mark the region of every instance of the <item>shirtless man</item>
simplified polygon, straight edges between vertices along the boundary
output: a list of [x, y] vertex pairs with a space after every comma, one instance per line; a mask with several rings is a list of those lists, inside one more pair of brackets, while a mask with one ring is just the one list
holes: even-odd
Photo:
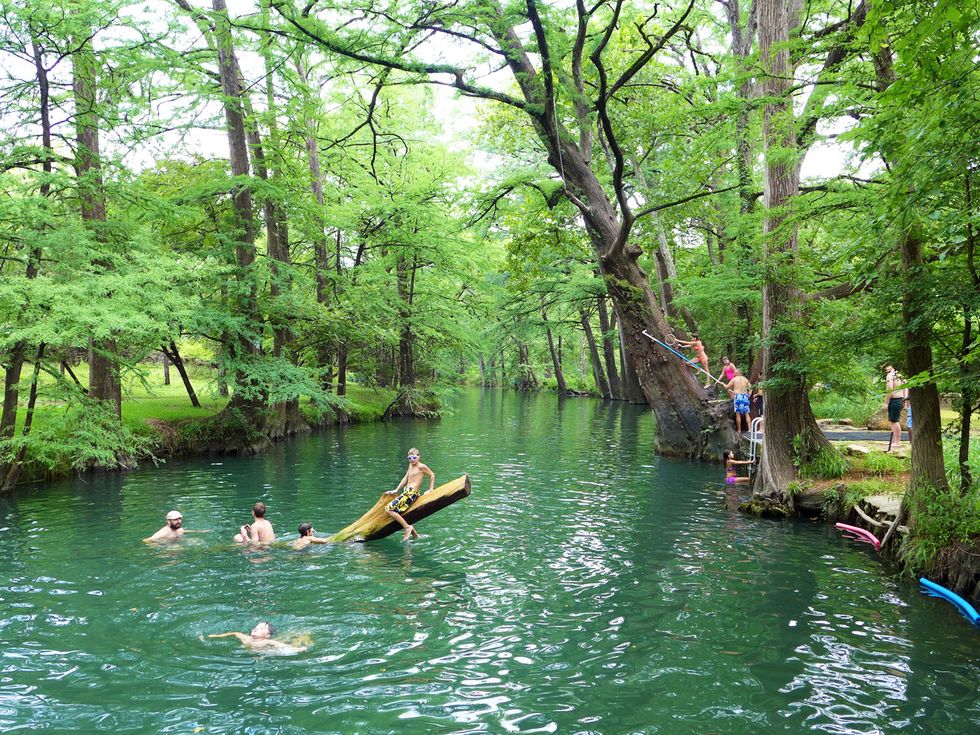
[[398, 496], [385, 506], [385, 512], [399, 523], [404, 529], [404, 540], [419, 536], [412, 525], [408, 524], [402, 516], [420, 496], [419, 490], [424, 476], [428, 476], [430, 480], [430, 487], [424, 492], [429, 492], [434, 488], [435, 476], [432, 470], [420, 462], [420, 455], [418, 450], [414, 447], [407, 452], [408, 468], [403, 478], [395, 489], [386, 493]]
[[235, 542], [248, 544], [265, 545], [275, 541], [275, 534], [271, 523], [265, 519], [266, 507], [262, 501], [255, 503], [252, 510], [253, 523], [241, 526], [240, 531], [234, 538]]
[[144, 542], [173, 541], [182, 539], [185, 532], [182, 526], [182, 514], [176, 510], [171, 510], [166, 517], [167, 524], [160, 529], [151, 536], [144, 539]]
[[316, 537], [311, 523], [305, 522], [300, 524], [298, 528], [299, 538], [293, 541], [291, 545], [294, 550], [300, 550], [312, 544], [325, 544], [329, 543], [328, 539]]
[[711, 387], [711, 378], [708, 358], [702, 342], [701, 342], [697, 333], [692, 334], [692, 340], [688, 341], [677, 339], [677, 343], [685, 347], [693, 349], [696, 357], [706, 375], [706, 382], [704, 386], [706, 389]]
[[253, 650], [281, 654], [295, 654], [307, 650], [308, 646], [298, 646], [275, 640], [271, 638], [273, 630], [269, 622], [258, 622], [249, 635], [239, 632], [229, 632], [218, 634], [209, 634], [208, 638], [236, 637], [245, 647]]
[[887, 409], [888, 417], [891, 427], [891, 435], [887, 452], [900, 449], [901, 444], [901, 434], [900, 415], [905, 402], [908, 398], [908, 388], [900, 387], [905, 381], [895, 368], [889, 363], [885, 366], [886, 376], [886, 386], [887, 394], [884, 407]]
[[[733, 406], [735, 414], [736, 431], [740, 432], [749, 430], [750, 397], [751, 385], [748, 379], [736, 368], [734, 372], [734, 376], [725, 386], [733, 400]], [[740, 428], [744, 423], [744, 429]]]

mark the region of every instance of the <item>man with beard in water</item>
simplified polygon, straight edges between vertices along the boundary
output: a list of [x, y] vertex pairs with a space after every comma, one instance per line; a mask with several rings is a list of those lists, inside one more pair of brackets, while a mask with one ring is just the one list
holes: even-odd
[[183, 539], [185, 533], [206, 533], [206, 530], [199, 531], [187, 530], [186, 532], [182, 525], [182, 514], [176, 510], [172, 510], [166, 515], [167, 524], [160, 529], [150, 537], [144, 539], [144, 542], [153, 542], [176, 541]]

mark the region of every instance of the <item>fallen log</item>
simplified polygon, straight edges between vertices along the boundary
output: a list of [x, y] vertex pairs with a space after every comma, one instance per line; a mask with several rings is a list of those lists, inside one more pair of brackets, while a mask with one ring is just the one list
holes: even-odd
[[[380, 539], [402, 530], [401, 526], [384, 512], [384, 508], [395, 496], [384, 493], [372, 508], [355, 522], [328, 538], [330, 542], [356, 541], [360, 542]], [[468, 474], [457, 479], [433, 489], [419, 497], [403, 516], [406, 521], [413, 525], [419, 521], [471, 494], [471, 486]]]

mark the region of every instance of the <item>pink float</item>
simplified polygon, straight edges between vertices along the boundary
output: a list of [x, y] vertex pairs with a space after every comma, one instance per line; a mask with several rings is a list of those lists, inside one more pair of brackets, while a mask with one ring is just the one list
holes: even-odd
[[881, 547], [881, 541], [872, 533], [866, 529], [841, 523], [836, 523], [835, 527], [849, 535], [845, 537], [872, 545], [878, 552]]

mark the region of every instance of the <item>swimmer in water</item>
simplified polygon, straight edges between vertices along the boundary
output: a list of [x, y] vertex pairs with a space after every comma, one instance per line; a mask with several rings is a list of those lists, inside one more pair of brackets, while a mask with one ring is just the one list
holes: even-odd
[[736, 465], [751, 465], [753, 461], [747, 460], [741, 461], [735, 460], [733, 452], [729, 450], [724, 453], [723, 457], [725, 461], [726, 475], [725, 481], [727, 484], [746, 483], [751, 481], [751, 477], [741, 477], [737, 475]]
[[328, 539], [316, 537], [311, 523], [305, 522], [300, 524], [298, 528], [299, 538], [293, 541], [291, 545], [294, 550], [300, 550], [312, 544], [325, 544], [329, 543]]
[[272, 639], [273, 628], [268, 622], [262, 621], [253, 628], [250, 634], [246, 634], [239, 632], [229, 632], [218, 634], [209, 634], [208, 638], [236, 637], [247, 648], [257, 651], [280, 654], [291, 654], [300, 653], [308, 649], [308, 645], [299, 646]]
[[240, 532], [234, 536], [234, 541], [238, 543], [261, 545], [266, 545], [275, 541], [275, 534], [271, 523], [265, 518], [266, 510], [266, 505], [262, 501], [255, 503], [252, 510], [253, 518], [253, 524], [245, 524], [240, 528]]
[[182, 540], [185, 533], [205, 533], [209, 531], [205, 530], [184, 530], [182, 523], [182, 515], [180, 511], [176, 510], [171, 510], [166, 517], [167, 525], [164, 526], [148, 538], [143, 539], [144, 542], [166, 542]]

